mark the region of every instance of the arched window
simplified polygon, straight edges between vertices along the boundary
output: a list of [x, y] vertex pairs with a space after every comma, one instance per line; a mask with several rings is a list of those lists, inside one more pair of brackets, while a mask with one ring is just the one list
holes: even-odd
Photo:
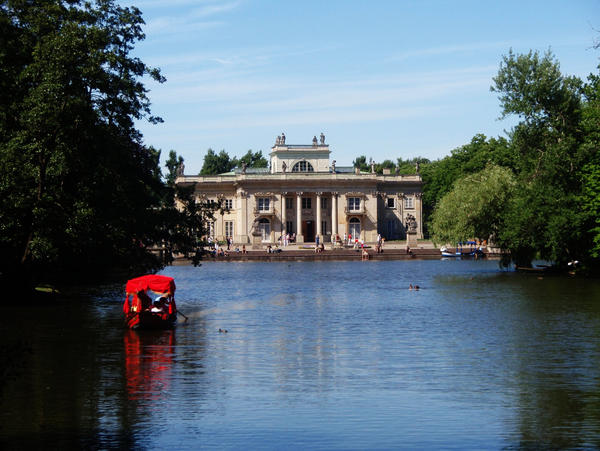
[[353, 239], [360, 239], [361, 227], [360, 219], [354, 217], [350, 219], [349, 224], [349, 233], [352, 235]]
[[266, 218], [262, 218], [258, 221], [258, 225], [261, 235], [262, 241], [265, 242], [269, 242], [270, 240], [270, 221]]
[[314, 172], [313, 166], [308, 162], [306, 161], [300, 161], [293, 166], [292, 171], [293, 172]]

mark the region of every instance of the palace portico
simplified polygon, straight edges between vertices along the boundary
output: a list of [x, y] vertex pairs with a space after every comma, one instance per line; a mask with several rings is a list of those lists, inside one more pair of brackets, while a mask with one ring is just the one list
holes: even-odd
[[233, 172], [211, 176], [198, 176], [180, 175], [176, 180], [177, 184], [185, 185], [194, 184], [197, 200], [222, 200], [227, 210], [222, 214], [218, 213], [214, 223], [209, 225], [210, 234], [218, 240], [231, 236], [236, 244], [262, 243], [275, 243], [283, 233], [295, 233], [298, 243], [315, 241], [317, 235], [322, 242], [330, 242], [331, 236], [349, 234], [368, 242], [375, 242], [378, 232], [387, 239], [402, 239], [406, 237], [407, 226], [411, 221], [417, 238], [422, 238], [422, 208], [421, 203], [422, 181], [420, 175], [378, 174], [372, 172], [360, 172], [351, 167], [339, 167], [329, 160], [331, 151], [322, 134], [319, 142], [314, 138], [311, 145], [288, 145], [283, 135], [278, 137], [270, 152], [270, 169], [236, 168]]

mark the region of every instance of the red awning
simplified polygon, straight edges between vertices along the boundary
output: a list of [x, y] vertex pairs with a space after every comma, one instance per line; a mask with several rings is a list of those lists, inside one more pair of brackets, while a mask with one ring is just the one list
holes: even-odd
[[173, 278], [161, 275], [145, 275], [128, 281], [126, 285], [126, 293], [134, 294], [140, 291], [145, 291], [150, 290], [158, 294], [168, 294], [173, 295], [175, 291], [175, 283]]

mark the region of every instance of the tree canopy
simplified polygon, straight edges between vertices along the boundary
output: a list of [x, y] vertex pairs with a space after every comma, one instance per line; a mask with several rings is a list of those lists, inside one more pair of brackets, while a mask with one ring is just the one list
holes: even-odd
[[229, 172], [245, 163], [247, 167], [260, 168], [268, 167], [268, 161], [264, 157], [261, 151], [254, 152], [250, 150], [240, 158], [232, 157], [224, 150], [222, 150], [217, 154], [213, 149], [209, 148], [204, 158], [203, 166], [200, 172], [200, 175], [215, 175]]
[[[597, 267], [600, 254], [600, 159], [598, 150], [600, 143], [600, 76], [592, 73], [585, 82], [576, 77], [562, 75], [559, 63], [551, 52], [518, 54], [510, 51], [503, 58], [491, 89], [499, 96], [501, 117], [515, 116], [520, 120], [509, 132], [507, 137], [489, 138], [480, 134], [475, 135], [470, 142], [451, 151], [450, 156], [434, 161], [398, 158], [396, 167], [399, 173], [414, 173], [417, 160], [423, 181], [423, 207], [425, 232], [440, 242], [458, 242], [468, 238], [493, 239], [496, 245], [509, 252], [513, 261], [520, 265], [529, 265], [534, 258], [542, 258], [563, 266], [576, 259], [589, 269]], [[353, 161], [355, 166], [366, 165], [366, 157], [362, 156]], [[390, 166], [387, 161], [377, 166], [378, 171]]]
[[0, 251], [3, 256], [0, 271], [6, 277], [35, 277], [72, 271], [105, 272], [111, 269], [129, 270], [155, 267], [159, 264], [146, 248], [159, 237], [156, 209], [160, 204], [163, 186], [159, 164], [159, 151], [143, 145], [141, 135], [133, 125], [136, 120], [145, 119], [156, 124], [161, 119], [151, 115], [149, 100], [142, 79], [147, 76], [159, 82], [165, 81], [158, 69], [152, 68], [130, 54], [135, 44], [144, 38], [141, 27], [144, 23], [139, 9], [120, 7], [110, 0], [98, 0], [94, 2], [55, 0], [35, 3], [15, 0], [2, 2], [0, 9], [0, 30], [2, 41], [0, 56]]
[[[504, 57], [491, 89], [499, 94], [502, 116], [517, 115], [521, 121], [510, 131], [509, 140], [483, 140], [476, 136], [471, 144], [454, 151], [451, 156], [427, 167], [423, 177], [428, 185], [424, 198], [436, 209], [433, 215], [433, 230], [438, 239], [457, 241], [464, 237], [465, 230], [479, 238], [493, 238], [498, 246], [510, 252], [511, 257], [518, 265], [529, 265], [535, 256], [565, 267], [569, 261], [578, 260], [589, 268], [597, 266], [600, 240], [598, 217], [600, 192], [600, 173], [598, 163], [598, 147], [600, 111], [598, 101], [598, 76], [592, 74], [586, 83], [576, 78], [562, 75], [558, 62], [549, 51], [542, 55], [538, 52], [516, 55], [512, 51]], [[514, 172], [516, 184], [503, 200], [500, 218], [489, 212], [487, 220], [500, 225], [494, 230], [467, 228], [475, 211], [456, 208], [457, 199], [468, 200], [475, 206], [494, 193], [474, 190], [474, 181], [468, 177], [461, 178], [465, 171], [478, 170], [489, 162]], [[449, 215], [449, 205], [454, 205], [455, 215], [451, 222], [443, 222]], [[449, 183], [452, 179], [459, 179], [453, 185]], [[449, 178], [444, 180], [444, 172]]]
[[435, 210], [432, 220], [432, 229], [434, 240], [440, 244], [454, 244], [476, 238], [495, 238], [505, 225], [506, 209], [507, 203], [512, 200], [516, 185], [515, 177], [510, 169], [490, 164], [483, 170], [460, 178], [455, 182], [451, 191], [441, 199]]

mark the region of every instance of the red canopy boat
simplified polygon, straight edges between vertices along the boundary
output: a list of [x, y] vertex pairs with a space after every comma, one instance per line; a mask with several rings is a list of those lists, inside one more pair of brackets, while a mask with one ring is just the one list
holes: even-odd
[[[177, 318], [177, 310], [174, 297], [175, 289], [175, 283], [173, 278], [161, 275], [147, 275], [129, 280], [126, 285], [126, 296], [123, 308], [126, 324], [130, 329], [151, 328], [170, 328], [174, 326]], [[153, 302], [149, 294], [157, 296]]]

